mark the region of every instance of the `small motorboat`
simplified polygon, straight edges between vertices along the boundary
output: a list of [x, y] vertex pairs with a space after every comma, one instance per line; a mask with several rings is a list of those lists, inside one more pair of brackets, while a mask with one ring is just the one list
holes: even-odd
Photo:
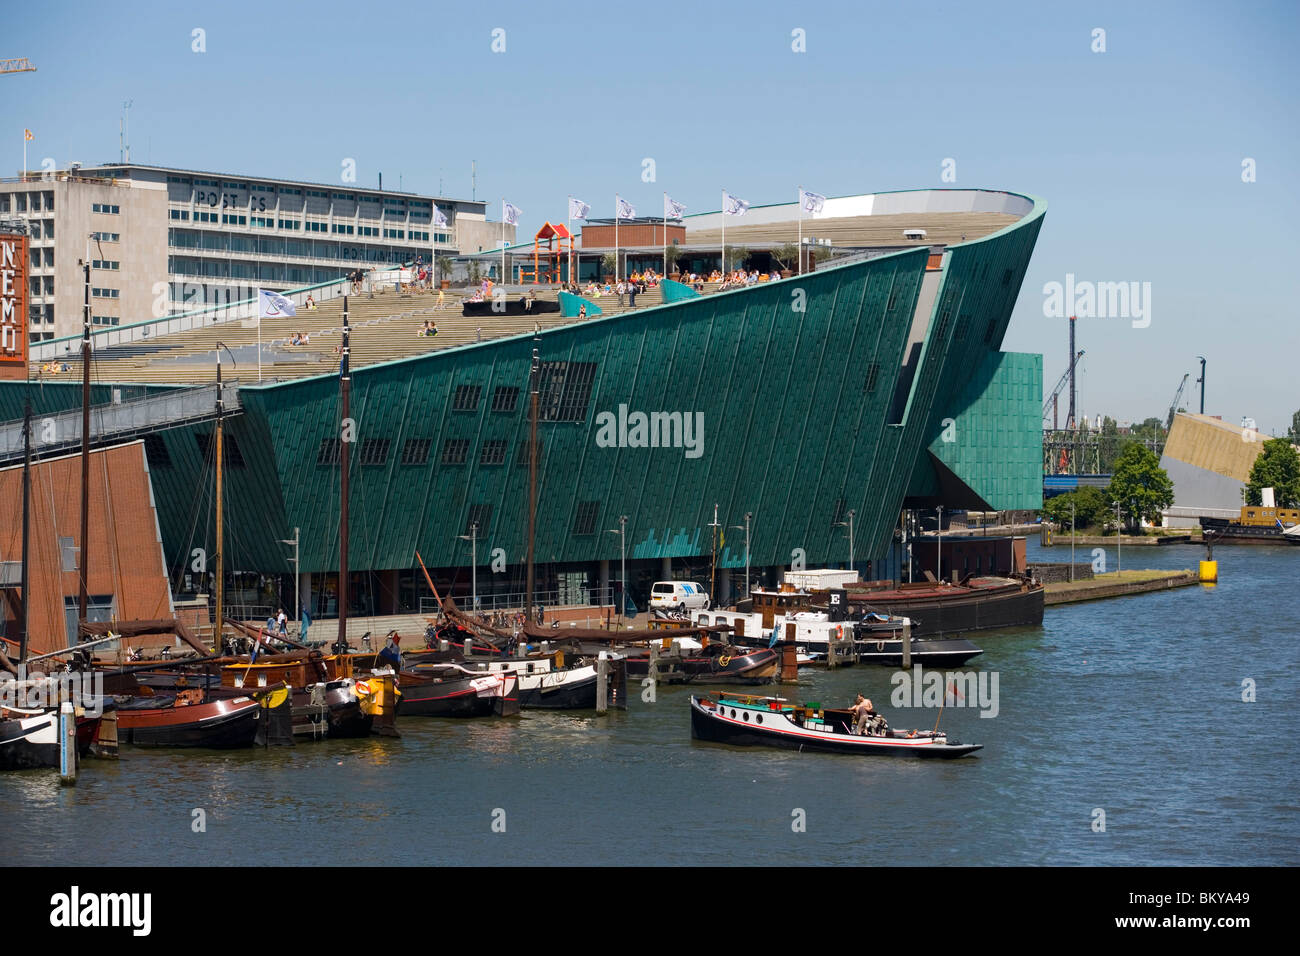
[[[911, 641], [911, 662], [935, 668], [958, 666], [983, 653], [982, 649], [971, 642], [960, 637], [944, 638], [919, 638], [912, 636]], [[879, 640], [860, 640], [855, 643], [855, 652], [860, 663], [878, 664], [899, 667], [903, 662], [901, 634], [881, 635]]]
[[949, 740], [945, 732], [885, 729], [883, 733], [857, 735], [852, 732], [852, 717], [849, 709], [823, 709], [819, 703], [792, 704], [783, 698], [745, 695], [720, 694], [715, 697], [692, 696], [690, 700], [692, 736], [697, 739], [723, 744], [772, 746], [791, 749], [834, 753], [883, 754], [944, 758], [962, 757], [982, 748], [982, 744], [965, 744]]
[[[659, 680], [666, 684], [693, 683], [765, 684], [774, 681], [780, 665], [780, 653], [772, 648], [736, 647], [718, 641], [703, 645], [698, 641], [688, 638], [676, 641], [679, 651], [678, 655], [666, 652], [659, 658]], [[649, 651], [633, 651], [628, 654], [628, 675], [634, 678], [645, 678], [649, 671]]]

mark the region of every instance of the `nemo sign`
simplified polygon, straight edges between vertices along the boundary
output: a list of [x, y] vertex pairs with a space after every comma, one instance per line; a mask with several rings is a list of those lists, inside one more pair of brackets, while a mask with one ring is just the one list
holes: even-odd
[[27, 364], [27, 312], [26, 301], [27, 285], [26, 268], [28, 252], [28, 239], [26, 235], [0, 234], [0, 369], [21, 368]]

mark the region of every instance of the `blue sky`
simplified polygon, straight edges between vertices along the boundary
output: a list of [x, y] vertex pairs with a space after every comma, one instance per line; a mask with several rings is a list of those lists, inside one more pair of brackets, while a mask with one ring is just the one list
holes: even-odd
[[[785, 3], [659, 4], [248, 3], [61, 3], [57, 17], [40, 4], [6, 4], [3, 56], [29, 56], [39, 72], [0, 77], [5, 175], [21, 168], [22, 128], [33, 128], [28, 164], [116, 161], [122, 101], [129, 99], [132, 159], [158, 164], [339, 182], [344, 159], [355, 159], [361, 183], [430, 192], [469, 196], [471, 161], [478, 161], [477, 197], [508, 198], [525, 211], [521, 235], [563, 212], [570, 192], [609, 216], [616, 191], [645, 211], [658, 209], [663, 189], [695, 212], [717, 209], [721, 186], [755, 203], [790, 200], [797, 183], [829, 195], [948, 185], [1010, 189], [1043, 197], [1050, 207], [1004, 348], [1043, 353], [1046, 388], [1065, 370], [1067, 322], [1043, 316], [1045, 282], [1150, 282], [1151, 323], [1140, 329], [1124, 318], [1079, 320], [1081, 409], [1125, 419], [1163, 416], [1183, 374], [1208, 358], [1206, 411], [1232, 421], [1249, 414], [1267, 431], [1284, 432], [1300, 402], [1297, 256], [1300, 237], [1299, 5], [1292, 3], [820, 3], [805, 11]], [[956, 160], [956, 183], [939, 180], [947, 158]], [[1256, 160], [1256, 182], [1241, 181], [1245, 158]], [[806, 31], [806, 53], [791, 50], [794, 29]], [[194, 29], [205, 30], [206, 53], [192, 51]], [[505, 52], [491, 51], [495, 28], [505, 29]], [[655, 160], [656, 182], [640, 178], [646, 157]], [[1096, 28], [1105, 29], [1105, 52], [1092, 52]]]

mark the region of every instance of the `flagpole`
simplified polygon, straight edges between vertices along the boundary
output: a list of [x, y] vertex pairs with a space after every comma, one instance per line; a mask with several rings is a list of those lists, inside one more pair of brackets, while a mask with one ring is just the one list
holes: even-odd
[[800, 184], [797, 189], [798, 223], [798, 242], [797, 246], [799, 259], [797, 270], [797, 274], [801, 275], [803, 270], [802, 249], [802, 188]]
[[666, 251], [667, 245], [666, 231], [667, 225], [667, 194], [665, 190], [664, 195], [664, 216], [662, 237], [664, 270], [662, 277], [666, 279], [668, 274], [667, 270], [668, 268]]
[[615, 241], [616, 245], [615, 252], [615, 282], [620, 281], [619, 276], [619, 255], [618, 226], [620, 218], [619, 201], [620, 196], [616, 193], [615, 218]]
[[573, 281], [573, 249], [572, 226], [572, 195], [569, 194], [568, 215], [566, 220], [570, 242], [568, 279], [571, 284]]
[[258, 342], [257, 346], [258, 358], [258, 381], [262, 382], [262, 366], [261, 309], [261, 291], [259, 287], [258, 293], [257, 310], [257, 336]]
[[723, 281], [726, 281], [725, 240], [725, 231], [726, 211], [725, 207], [726, 195], [725, 187], [722, 191], [721, 210], [720, 214], [722, 226], [722, 235], [720, 252], [721, 270]]
[[501, 281], [504, 287], [505, 281], [505, 201], [502, 196], [502, 214], [501, 237], [502, 244], [501, 249]]

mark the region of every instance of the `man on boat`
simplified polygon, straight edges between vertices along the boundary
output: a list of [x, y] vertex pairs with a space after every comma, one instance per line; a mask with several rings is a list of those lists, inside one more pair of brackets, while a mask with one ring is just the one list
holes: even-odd
[[883, 716], [875, 712], [871, 701], [858, 693], [855, 703], [851, 708], [851, 712], [855, 719], [853, 731], [854, 735], [862, 735], [865, 731], [868, 735], [875, 736], [882, 735], [888, 726]]

